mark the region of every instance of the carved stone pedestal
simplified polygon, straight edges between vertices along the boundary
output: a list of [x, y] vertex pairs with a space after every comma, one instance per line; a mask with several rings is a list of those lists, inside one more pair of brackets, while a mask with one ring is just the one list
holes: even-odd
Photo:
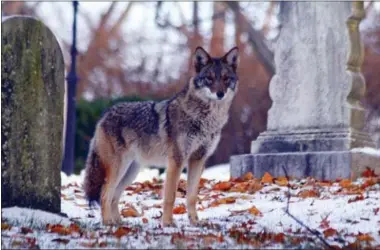
[[257, 177], [261, 177], [266, 171], [275, 176], [284, 176], [283, 168], [285, 167], [289, 175], [297, 177], [311, 176], [323, 179], [330, 179], [356, 177], [366, 167], [370, 167], [380, 174], [380, 153], [371, 154], [354, 152], [351, 149], [367, 147], [372, 149], [375, 145], [367, 133], [363, 132], [365, 118], [364, 107], [359, 103], [365, 92], [365, 81], [360, 71], [363, 60], [363, 47], [360, 39], [359, 24], [365, 15], [362, 2], [281, 2], [281, 17], [282, 29], [275, 53], [276, 73], [270, 83], [269, 89], [273, 104], [268, 113], [267, 131], [260, 134], [256, 141], [252, 142], [251, 154], [235, 156], [231, 156], [231, 176], [236, 177], [251, 171]]

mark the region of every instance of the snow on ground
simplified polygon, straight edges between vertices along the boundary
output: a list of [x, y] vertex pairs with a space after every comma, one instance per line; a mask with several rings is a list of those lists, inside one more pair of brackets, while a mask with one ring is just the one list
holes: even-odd
[[380, 150], [378, 149], [368, 147], [365, 147], [361, 148], [354, 148], [350, 151], [354, 152], [358, 152], [367, 154], [375, 156], [379, 156], [380, 158]]
[[339, 180], [332, 182], [320, 182], [310, 178], [289, 181], [285, 178], [273, 179], [269, 174], [258, 180], [251, 175], [247, 175], [240, 179], [229, 179], [229, 165], [221, 165], [205, 170], [201, 181], [197, 208], [201, 225], [197, 227], [190, 225], [186, 215], [185, 200], [186, 183], [184, 174], [179, 186], [174, 211], [175, 227], [161, 228], [162, 204], [162, 181], [157, 170], [143, 169], [132, 186], [127, 187], [119, 203], [119, 208], [123, 216], [123, 226], [106, 227], [102, 225], [99, 207], [90, 209], [85, 199], [81, 184], [84, 175], [67, 177], [62, 173], [62, 189], [61, 198], [62, 212], [67, 214], [68, 218], [40, 211], [22, 208], [12, 208], [2, 209], [2, 248], [32, 248], [37, 245], [41, 248], [91, 248], [95, 247], [114, 248], [227, 248], [300, 248], [323, 247], [322, 242], [287, 214], [285, 210], [288, 204], [290, 212], [313, 230], [317, 230], [327, 243], [336, 247], [359, 244], [363, 247], [380, 248], [380, 242], [380, 178], [374, 176], [373, 172], [367, 170], [364, 177], [354, 182], [347, 180]]

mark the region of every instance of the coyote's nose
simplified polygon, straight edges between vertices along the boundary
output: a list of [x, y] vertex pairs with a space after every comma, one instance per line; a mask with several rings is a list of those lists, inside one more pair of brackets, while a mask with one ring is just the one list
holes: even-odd
[[224, 97], [224, 93], [222, 92], [217, 92], [217, 95], [218, 99], [222, 99]]

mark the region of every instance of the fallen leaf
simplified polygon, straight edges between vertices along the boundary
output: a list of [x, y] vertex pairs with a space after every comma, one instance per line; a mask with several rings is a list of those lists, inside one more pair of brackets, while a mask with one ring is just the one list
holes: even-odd
[[236, 202], [236, 198], [232, 197], [227, 197], [225, 198], [219, 199], [211, 203], [209, 207], [215, 207], [220, 205], [221, 204], [231, 204]]
[[242, 176], [242, 180], [245, 181], [252, 180], [254, 177], [252, 173], [250, 172], [246, 173], [246, 174]]
[[319, 197], [320, 195], [319, 191], [314, 189], [310, 189], [312, 190], [304, 190], [300, 191], [297, 195], [299, 197], [304, 198]]
[[248, 210], [251, 215], [253, 215], [258, 216], [263, 214], [254, 206]]
[[123, 217], [138, 217], [139, 215], [139, 213], [133, 208], [126, 208], [122, 209], [121, 213]]
[[287, 186], [288, 184], [288, 179], [285, 177], [279, 177], [275, 179], [275, 184], [279, 185], [280, 186]]
[[367, 189], [365, 188], [375, 185], [377, 183], [377, 179], [376, 181], [375, 178], [370, 177], [369, 179], [364, 182], [366, 183], [363, 183], [361, 187], [363, 189]]
[[273, 183], [273, 177], [267, 172], [265, 172], [261, 180], [262, 183]]
[[213, 190], [226, 191], [228, 191], [232, 186], [233, 185], [229, 182], [221, 182], [216, 184], [215, 184], [213, 188]]
[[377, 174], [376, 176], [375, 171], [368, 167], [367, 166], [365, 171], [363, 171], [362, 176], [363, 177], [369, 178], [370, 177], [377, 177]]
[[99, 243], [99, 247], [102, 248], [108, 247], [107, 246], [107, 242], [103, 241], [104, 242]]
[[316, 183], [320, 186], [328, 187], [333, 185], [332, 184], [331, 181], [320, 181]]
[[340, 181], [339, 184], [342, 188], [348, 188], [352, 186], [352, 184], [351, 180], [347, 179], [344, 179]]
[[357, 196], [354, 198], [348, 200], [348, 204], [349, 203], [355, 202], [360, 200], [364, 200], [364, 199], [363, 195], [358, 195], [360, 196]]
[[1, 230], [10, 230], [11, 228], [11, 226], [5, 223], [1, 223]]
[[238, 192], [243, 193], [247, 191], [248, 187], [248, 183], [247, 182], [244, 182], [240, 183], [236, 183], [230, 190], [230, 192]]
[[204, 178], [201, 178], [199, 184], [199, 188], [203, 188], [205, 186], [205, 182], [206, 184], [208, 180]]
[[227, 197], [225, 198], [220, 199], [217, 201], [221, 204], [230, 204], [235, 203], [236, 199], [237, 198], [231, 197]]
[[182, 204], [178, 206], [173, 209], [173, 214], [182, 214], [186, 213], [186, 207]]
[[71, 223], [73, 224], [70, 224], [69, 229], [73, 232], [77, 232], [78, 233], [82, 230], [80, 228], [77, 224]]
[[21, 230], [22, 235], [23, 234], [33, 233], [33, 230], [29, 228], [25, 227], [21, 227], [20, 232]]
[[48, 224], [47, 227], [47, 231], [52, 233], [56, 233], [62, 235], [67, 235], [71, 234], [71, 230], [70, 229], [65, 227], [62, 225], [58, 224], [52, 225]]
[[367, 241], [365, 242], [373, 241], [374, 239], [373, 237], [368, 234], [360, 234], [357, 236], [357, 240], [360, 241]]
[[274, 239], [275, 242], [280, 243], [284, 243], [285, 241], [285, 234], [283, 233], [277, 233], [279, 234], [275, 234]]
[[115, 237], [120, 238], [126, 235], [130, 232], [131, 232], [131, 229], [126, 227], [119, 227], [113, 234]]
[[263, 184], [262, 186], [261, 184], [256, 182], [251, 182], [253, 183], [249, 183], [248, 188], [248, 190], [247, 190], [249, 194], [252, 194], [262, 189], [263, 188]]
[[332, 236], [336, 234], [337, 232], [336, 230], [332, 228], [329, 228], [323, 231], [324, 237], [327, 237], [325, 238]]

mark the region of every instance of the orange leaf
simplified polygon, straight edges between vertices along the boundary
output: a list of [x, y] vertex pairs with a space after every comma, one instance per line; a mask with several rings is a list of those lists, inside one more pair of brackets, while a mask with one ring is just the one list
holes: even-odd
[[122, 209], [121, 213], [123, 217], [138, 217], [139, 215], [137, 211], [135, 209], [131, 208], [124, 208], [126, 209]]
[[313, 190], [304, 190], [300, 191], [297, 195], [299, 197], [304, 198], [319, 197], [320, 195], [320, 194], [317, 190], [311, 189]]
[[230, 190], [232, 192], [238, 192], [243, 193], [247, 191], [248, 183], [246, 182], [242, 182], [244, 183], [238, 183], [233, 186]]
[[245, 181], [252, 180], [254, 177], [252, 173], [250, 172], [246, 173], [245, 175], [243, 175], [242, 179]]
[[377, 182], [375, 179], [375, 178], [370, 177], [369, 179], [365, 181], [365, 183], [360, 187], [363, 189], [364, 189], [371, 186], [375, 185]]
[[332, 186], [332, 185], [331, 181], [319, 181], [317, 184], [320, 186]]
[[199, 188], [203, 188], [205, 184], [208, 180], [204, 178], [201, 178], [199, 184]]
[[274, 239], [275, 242], [280, 243], [284, 243], [285, 241], [285, 234], [283, 233], [277, 233], [279, 234], [275, 234]]
[[229, 182], [219, 182], [221, 183], [216, 183], [218, 184], [214, 185], [213, 189], [216, 190], [225, 191], [229, 190], [232, 186], [233, 185]]
[[254, 206], [248, 210], [250, 214], [257, 216], [262, 215], [260, 211]]
[[48, 223], [47, 227], [48, 231], [52, 232], [50, 233], [55, 233], [63, 235], [67, 235], [71, 234], [71, 230], [67, 228], [62, 225], [58, 224], [54, 225], [49, 225]]
[[359, 196], [354, 197], [356, 198], [349, 199], [348, 203], [350, 203], [355, 202], [360, 200], [364, 200], [364, 199], [363, 195], [359, 195]]
[[368, 167], [367, 166], [365, 171], [363, 171], [362, 176], [363, 177], [369, 178], [370, 177], [377, 177], [377, 174], [376, 176], [375, 171]]
[[275, 183], [280, 186], [286, 186], [288, 185], [288, 181], [286, 177], [278, 177], [280, 178], [276, 178]]
[[329, 237], [334, 235], [338, 232], [336, 230], [332, 228], [329, 228], [323, 231], [324, 237]]
[[347, 179], [344, 179], [340, 181], [339, 184], [342, 188], [348, 188], [352, 186], [352, 184], [351, 180]]
[[263, 187], [264, 186], [259, 183], [254, 182], [250, 182], [248, 186], [248, 191], [251, 195], [252, 194], [262, 189]]
[[368, 234], [360, 234], [357, 236], [357, 240], [360, 241], [367, 241], [365, 242], [373, 241], [374, 239], [373, 237]]
[[272, 183], [273, 181], [273, 177], [267, 172], [266, 171], [261, 180], [262, 183]]
[[79, 226], [76, 224], [72, 223], [71, 225], [70, 223], [69, 229], [73, 232], [78, 232], [79, 233], [81, 231]]
[[128, 234], [131, 230], [130, 228], [124, 227], [119, 227], [113, 234], [115, 237], [120, 238]]
[[186, 213], [186, 208], [185, 206], [181, 204], [181, 205], [178, 206], [173, 209], [173, 214], [182, 214]]
[[225, 197], [227, 198], [223, 198], [219, 200], [219, 203], [222, 204], [230, 204], [235, 203], [236, 199], [237, 198], [231, 197]]
[[10, 230], [11, 228], [11, 226], [5, 223], [1, 223], [1, 230]]

